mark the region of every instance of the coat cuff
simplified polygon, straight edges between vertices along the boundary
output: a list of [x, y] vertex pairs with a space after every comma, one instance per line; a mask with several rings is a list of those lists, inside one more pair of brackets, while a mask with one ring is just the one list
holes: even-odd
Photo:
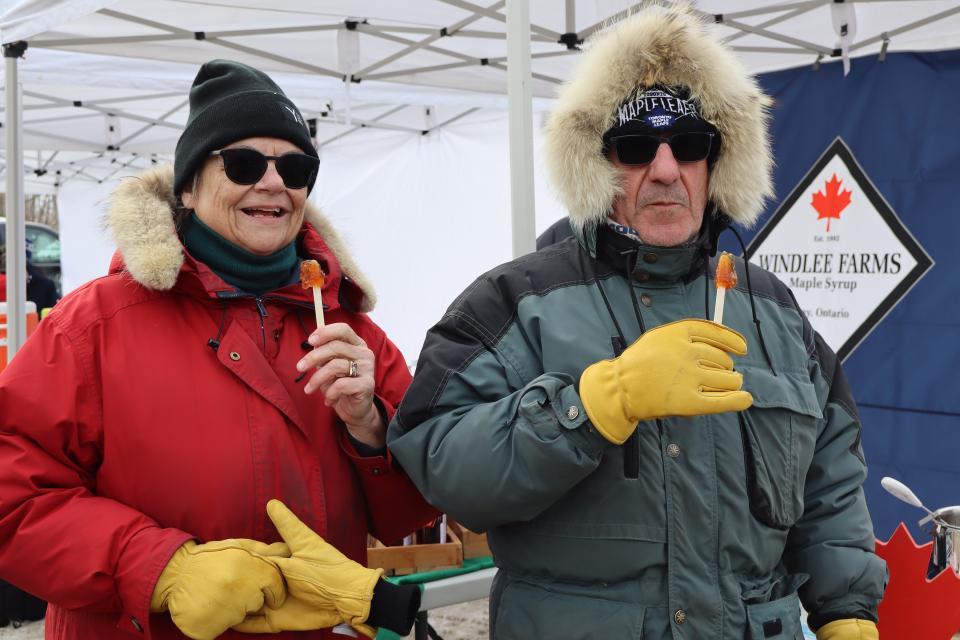
[[[373, 447], [360, 441], [355, 438], [345, 429], [347, 438], [356, 453], [361, 457], [367, 458], [387, 455], [387, 449], [386, 445], [379, 447]], [[389, 415], [386, 407], [383, 401], [378, 397], [374, 395], [373, 402], [385, 426], [389, 424]]]
[[117, 623], [117, 628], [140, 636], [148, 640], [152, 638], [149, 607], [153, 591], [160, 575], [176, 550], [194, 537], [180, 530], [149, 527], [140, 531], [128, 542], [119, 559], [116, 579], [123, 608]]
[[366, 622], [370, 627], [383, 627], [404, 637], [409, 634], [414, 624], [421, 600], [421, 591], [418, 585], [412, 584], [397, 585], [384, 580], [379, 580], [374, 589], [370, 612]]

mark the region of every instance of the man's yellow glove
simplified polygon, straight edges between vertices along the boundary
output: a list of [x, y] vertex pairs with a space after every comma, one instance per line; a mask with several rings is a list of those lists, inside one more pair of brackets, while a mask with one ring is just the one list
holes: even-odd
[[736, 331], [710, 321], [690, 319], [666, 324], [646, 332], [617, 358], [598, 362], [588, 367], [580, 377], [579, 393], [588, 416], [595, 427], [606, 439], [616, 444], [624, 443], [640, 421], [667, 416], [689, 416], [745, 410], [752, 405], [752, 395], [742, 390], [742, 374], [733, 371], [733, 362], [729, 354], [746, 355], [747, 347], [744, 337]]
[[[267, 505], [267, 513], [290, 550], [290, 558], [278, 557], [269, 558], [282, 570], [290, 596], [296, 601], [296, 607], [306, 607], [324, 613], [322, 626], [333, 626], [342, 621], [349, 623], [358, 631], [371, 638], [376, 635], [375, 630], [364, 624], [369, 616], [374, 588], [383, 573], [383, 569], [369, 569], [348, 558], [305, 525], [280, 500], [270, 500]], [[267, 613], [273, 624], [287, 624], [288, 620], [298, 624], [293, 613], [289, 615], [281, 607], [277, 612]], [[303, 630], [303, 626], [290, 627], [282, 626], [278, 630]]]
[[277, 556], [290, 554], [283, 543], [269, 545], [252, 540], [229, 539], [204, 544], [188, 541], [175, 552], [161, 574], [154, 589], [150, 606], [152, 612], [169, 611], [172, 620], [184, 634], [196, 640], [207, 640], [215, 638], [231, 627], [243, 621], [248, 614], [261, 610], [265, 606], [275, 608], [282, 605], [286, 596], [283, 578], [279, 570], [270, 560]]
[[817, 640], [879, 640], [879, 633], [875, 624], [871, 621], [859, 619], [843, 619], [836, 620], [820, 627], [816, 633]]

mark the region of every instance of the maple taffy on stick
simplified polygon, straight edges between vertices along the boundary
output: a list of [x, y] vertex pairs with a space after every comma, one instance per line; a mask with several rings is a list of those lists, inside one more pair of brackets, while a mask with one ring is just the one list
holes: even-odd
[[715, 274], [715, 284], [717, 291], [714, 318], [714, 322], [721, 325], [724, 309], [725, 293], [727, 289], [735, 287], [737, 283], [737, 276], [732, 255], [727, 252], [723, 252], [719, 258]]
[[323, 307], [321, 295], [322, 289], [325, 284], [325, 277], [317, 260], [305, 260], [301, 263], [300, 272], [301, 286], [304, 288], [311, 288], [313, 292], [316, 319], [318, 328], [325, 326], [323, 312]]

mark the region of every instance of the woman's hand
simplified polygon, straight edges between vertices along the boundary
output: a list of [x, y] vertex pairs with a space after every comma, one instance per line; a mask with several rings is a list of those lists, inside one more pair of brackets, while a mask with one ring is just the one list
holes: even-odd
[[386, 427], [373, 401], [375, 385], [375, 357], [364, 341], [346, 323], [335, 323], [319, 328], [307, 338], [314, 350], [303, 357], [297, 364], [297, 370], [301, 372], [316, 369], [304, 387], [305, 393], [310, 394], [319, 390], [324, 396], [325, 404], [333, 408], [354, 438], [376, 449], [385, 445]]

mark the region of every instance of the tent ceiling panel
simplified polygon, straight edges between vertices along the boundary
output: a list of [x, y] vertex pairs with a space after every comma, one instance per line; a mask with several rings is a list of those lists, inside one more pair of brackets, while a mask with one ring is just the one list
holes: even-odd
[[[319, 143], [335, 144], [348, 132], [377, 128], [401, 135], [484, 116], [475, 109], [506, 108], [505, 0], [412, 0], [402, 3], [383, 0], [270, 0], [14, 0], [0, 9], [0, 33], [5, 41], [30, 36], [30, 46], [19, 70], [23, 82], [27, 148], [103, 150], [117, 139], [123, 152], [170, 153], [187, 116], [185, 100], [199, 64], [215, 57], [233, 58], [269, 71], [309, 118], [316, 118]], [[749, 69], [758, 72], [814, 63], [820, 53], [830, 63], [839, 40], [833, 22], [834, 3], [829, 0], [699, 0], [694, 6], [711, 20], [721, 14], [716, 30], [729, 41]], [[857, 27], [850, 56], [879, 54], [885, 33], [890, 36], [888, 51], [960, 48], [960, 4], [954, 0], [848, 0], [842, 6], [856, 15]], [[558, 0], [530, 3], [534, 111], [548, 108], [560, 81], [568, 76], [580, 52], [556, 41], [562, 33], [575, 32], [582, 39], [646, 3], [627, 0]], [[356, 21], [357, 60], [348, 66], [343, 43], [347, 21]], [[343, 82], [350, 72], [362, 80], [358, 83]]]
[[[279, 0], [267, 6], [258, 1], [125, 0], [32, 37], [30, 45], [196, 64], [218, 56], [231, 57], [271, 71], [318, 73], [334, 78], [358, 71], [361, 78], [428, 86], [447, 87], [505, 93], [505, 28], [503, 2], [488, 3], [463, 0], [420, 0], [404, 3], [378, 1], [305, 3], [300, 0]], [[760, 1], [702, 0], [695, 6], [707, 16], [723, 15], [721, 29], [740, 50], [752, 70], [761, 71], [812, 63], [819, 54], [830, 56], [838, 44], [829, 0]], [[951, 46], [960, 36], [960, 9], [953, 0], [862, 0], [845, 3], [857, 15], [857, 33], [851, 53], [876, 54], [883, 45], [883, 34], [891, 34], [890, 51]], [[555, 39], [572, 27], [582, 37], [642, 3], [608, 0], [532, 3], [533, 54], [559, 53], [567, 49]], [[568, 76], [572, 59], [533, 59], [535, 96], [553, 97], [558, 79]], [[359, 63], [347, 69], [338, 53], [338, 34], [347, 20], [359, 21]], [[491, 69], [474, 70], [482, 58], [494, 61]], [[74, 7], [79, 0], [61, 0], [62, 7]], [[924, 24], [923, 28], [899, 31], [913, 23]], [[441, 37], [438, 30], [447, 27], [447, 37]]]

